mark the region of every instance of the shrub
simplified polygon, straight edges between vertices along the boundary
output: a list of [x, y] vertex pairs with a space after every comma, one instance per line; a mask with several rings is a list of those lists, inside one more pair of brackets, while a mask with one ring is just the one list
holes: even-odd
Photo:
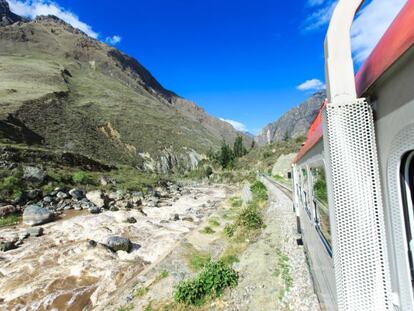
[[209, 221], [208, 221], [211, 226], [216, 227], [220, 226], [220, 223], [217, 218], [210, 218]]
[[237, 224], [247, 227], [249, 229], [258, 229], [262, 228], [264, 224], [262, 216], [260, 212], [255, 204], [249, 204], [248, 208], [243, 209], [239, 216], [238, 215]]
[[22, 195], [24, 188], [23, 182], [22, 182], [21, 178], [14, 176], [8, 176], [4, 178], [0, 184], [0, 192], [2, 197], [10, 199], [16, 199]]
[[226, 236], [230, 238], [234, 236], [236, 229], [236, 225], [234, 224], [226, 224], [226, 226], [224, 228], [224, 232]]
[[200, 232], [207, 234], [212, 234], [216, 232], [211, 228], [212, 227], [207, 226]]
[[73, 182], [72, 174], [70, 172], [64, 171], [59, 171], [51, 170], [47, 172], [48, 176], [49, 177], [54, 181], [58, 183], [64, 183], [64, 184]]
[[243, 202], [241, 198], [239, 197], [234, 197], [230, 198], [230, 203], [232, 207], [241, 207]]
[[78, 171], [74, 173], [72, 177], [73, 182], [77, 184], [87, 184], [89, 183], [91, 179], [88, 173], [84, 171]]
[[251, 190], [255, 198], [255, 199], [264, 201], [268, 199], [267, 189], [266, 186], [261, 182], [262, 181], [256, 180], [254, 184], [251, 186]]
[[205, 169], [205, 175], [208, 179], [213, 173], [213, 170], [211, 166], [207, 166]]
[[238, 276], [237, 272], [219, 260], [218, 262], [211, 262], [205, 266], [205, 268], [193, 279], [181, 281], [178, 285], [174, 293], [174, 298], [177, 302], [186, 304], [187, 305], [192, 305], [199, 306], [203, 304], [208, 297], [213, 298], [221, 296], [225, 288], [238, 286]]

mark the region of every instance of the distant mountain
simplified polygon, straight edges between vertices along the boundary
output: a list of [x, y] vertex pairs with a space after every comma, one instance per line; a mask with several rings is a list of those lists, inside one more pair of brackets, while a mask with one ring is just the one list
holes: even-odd
[[10, 12], [7, 2], [0, 0], [0, 14], [2, 23], [0, 29], [0, 141], [11, 143], [38, 145], [50, 149], [82, 154], [103, 162], [113, 164], [119, 163], [130, 164], [148, 170], [166, 172], [173, 169], [190, 169], [211, 148], [218, 148], [223, 139], [232, 144], [237, 135], [242, 134], [247, 144], [251, 143], [251, 137], [238, 132], [229, 124], [211, 116], [195, 104], [165, 89], [138, 61], [116, 49], [90, 37], [54, 16], [41, 16], [30, 22]]
[[286, 138], [295, 138], [306, 134], [312, 122], [315, 118], [322, 104], [326, 97], [326, 91], [321, 91], [314, 94], [307, 100], [296, 107], [290, 110], [277, 120], [264, 127], [259, 134], [255, 137], [255, 141], [260, 145], [264, 145], [270, 143], [284, 140]]

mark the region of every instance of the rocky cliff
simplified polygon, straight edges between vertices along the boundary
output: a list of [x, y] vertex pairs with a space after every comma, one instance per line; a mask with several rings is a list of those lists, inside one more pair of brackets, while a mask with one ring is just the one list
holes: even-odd
[[5, 0], [0, 0], [0, 27], [3, 26], [7, 26], [15, 23], [19, 21], [25, 20], [21, 17], [11, 12], [9, 6], [8, 2]]
[[264, 127], [259, 134], [255, 137], [255, 141], [260, 145], [268, 144], [274, 142], [281, 141], [287, 138], [294, 138], [306, 135], [310, 125], [316, 116], [326, 96], [325, 90], [314, 94], [304, 102], [290, 110], [277, 120]]
[[[30, 22], [10, 12], [6, 1], [0, 0], [0, 82], [0, 142], [38, 145], [47, 148], [85, 155], [108, 164], [124, 163], [148, 170], [165, 172], [175, 169], [185, 170], [193, 168], [208, 150], [219, 146], [223, 139], [231, 144], [239, 133], [229, 124], [211, 116], [195, 104], [165, 89], [138, 61], [116, 49], [90, 37], [54, 16], [39, 17]], [[245, 135], [246, 143], [250, 143], [251, 138]]]

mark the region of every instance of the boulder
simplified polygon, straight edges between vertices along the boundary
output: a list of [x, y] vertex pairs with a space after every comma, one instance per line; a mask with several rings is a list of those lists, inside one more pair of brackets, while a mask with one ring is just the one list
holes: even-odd
[[124, 200], [120, 201], [117, 201], [115, 204], [116, 207], [120, 209], [131, 209], [133, 208], [133, 204], [130, 201]]
[[106, 246], [112, 250], [116, 252], [117, 251], [124, 251], [129, 252], [131, 249], [132, 245], [131, 241], [127, 238], [125, 238], [118, 236], [109, 236], [106, 242]]
[[101, 213], [101, 208], [100, 208], [96, 206], [91, 206], [89, 209], [89, 210], [91, 214], [97, 214]]
[[91, 191], [87, 193], [86, 192], [86, 197], [90, 202], [94, 203], [97, 207], [102, 208], [103, 208], [106, 206], [107, 202], [107, 197], [103, 195], [102, 191], [98, 190], [94, 190], [96, 191]]
[[52, 203], [53, 199], [52, 197], [48, 196], [47, 196], [43, 198], [43, 201], [48, 204]]
[[42, 191], [38, 189], [33, 189], [35, 190], [29, 190], [25, 192], [25, 198], [27, 198], [29, 200], [34, 200], [40, 197], [41, 197], [42, 193]]
[[127, 222], [132, 224], [137, 222], [137, 220], [133, 217], [129, 217], [126, 219], [126, 223]]
[[108, 178], [104, 176], [101, 176], [100, 178], [100, 182], [101, 186], [107, 186], [109, 183], [110, 182]]
[[8, 205], [0, 207], [0, 217], [4, 217], [9, 215], [12, 214], [16, 213], [18, 211], [16, 207], [12, 205]]
[[23, 222], [28, 225], [34, 226], [43, 224], [52, 221], [54, 218], [54, 213], [45, 208], [41, 207], [37, 205], [31, 205], [24, 210], [23, 215]]
[[83, 199], [85, 197], [84, 193], [80, 190], [74, 188], [69, 191], [69, 195], [74, 199], [79, 200]]
[[44, 229], [41, 227], [32, 227], [34, 228], [29, 228], [26, 230], [26, 234], [32, 237], [38, 237], [43, 235]]
[[31, 182], [39, 184], [43, 184], [47, 176], [46, 172], [42, 169], [37, 167], [31, 166], [24, 166], [23, 169], [23, 179], [24, 179]]
[[93, 240], [87, 240], [87, 248], [91, 249], [96, 247], [97, 246], [97, 242]]
[[68, 196], [65, 192], [61, 191], [59, 191], [56, 195], [57, 198], [61, 200], [68, 198]]
[[0, 251], [2, 252], [6, 252], [10, 250], [12, 250], [16, 248], [15, 242], [8, 241], [6, 242], [1, 242], [0, 245]]

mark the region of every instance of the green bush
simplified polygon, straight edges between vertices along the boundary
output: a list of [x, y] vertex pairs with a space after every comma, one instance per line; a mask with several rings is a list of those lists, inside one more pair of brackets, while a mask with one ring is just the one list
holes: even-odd
[[207, 234], [212, 234], [216, 232], [211, 228], [212, 227], [207, 226], [200, 232]]
[[211, 225], [209, 226], [216, 227], [220, 226], [220, 223], [218, 219], [214, 217], [212, 219], [211, 217], [208, 221], [208, 223]]
[[208, 179], [213, 173], [213, 170], [211, 166], [207, 166], [205, 169], [205, 175]]
[[54, 181], [58, 183], [64, 183], [64, 184], [68, 183], [72, 183], [72, 174], [69, 172], [65, 171], [49, 170], [47, 174], [48, 174], [48, 178], [49, 177]]
[[234, 197], [230, 198], [230, 203], [232, 207], [241, 207], [243, 202], [241, 198], [239, 197]]
[[181, 281], [178, 285], [174, 293], [174, 298], [176, 302], [183, 303], [187, 305], [191, 305], [200, 306], [205, 302], [207, 298], [215, 298], [221, 296], [225, 288], [238, 286], [238, 276], [237, 272], [219, 260], [218, 262], [211, 262], [205, 266], [205, 268], [193, 279]]
[[72, 179], [75, 184], [86, 184], [90, 183], [91, 179], [88, 173], [84, 171], [77, 171], [72, 175]]
[[4, 177], [0, 184], [0, 190], [1, 198], [6, 199], [15, 199], [19, 198], [22, 194], [24, 190], [24, 185], [21, 178], [14, 176], [6, 176], [8, 177]]
[[227, 237], [229, 237], [229, 238], [234, 236], [236, 229], [236, 225], [234, 224], [226, 224], [226, 226], [224, 228], [224, 232]]
[[238, 215], [237, 224], [247, 227], [249, 229], [258, 229], [262, 228], [264, 224], [262, 216], [256, 205], [257, 204], [251, 203], [247, 208], [243, 209], [239, 216]]
[[251, 190], [253, 194], [255, 199], [264, 201], [268, 199], [267, 189], [266, 187], [261, 181], [257, 180], [256, 180], [254, 184], [251, 186]]

